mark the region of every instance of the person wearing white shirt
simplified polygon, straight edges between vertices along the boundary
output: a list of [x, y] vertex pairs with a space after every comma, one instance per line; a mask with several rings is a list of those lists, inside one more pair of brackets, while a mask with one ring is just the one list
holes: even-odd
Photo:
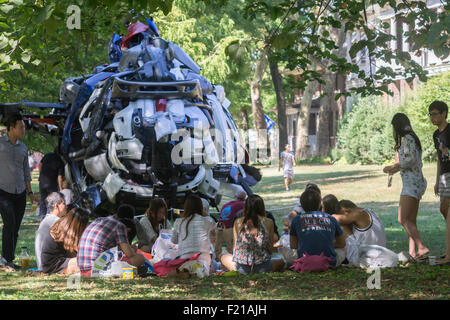
[[215, 227], [216, 225], [215, 221], [205, 212], [202, 200], [198, 195], [192, 195], [186, 198], [184, 206], [184, 211], [179, 219], [177, 219], [174, 224], [174, 229], [172, 237], [172, 241], [174, 244], [178, 244], [178, 251], [181, 258], [189, 258], [195, 254], [201, 254], [197, 261], [202, 263], [208, 276], [211, 264], [211, 238], [214, 238]]

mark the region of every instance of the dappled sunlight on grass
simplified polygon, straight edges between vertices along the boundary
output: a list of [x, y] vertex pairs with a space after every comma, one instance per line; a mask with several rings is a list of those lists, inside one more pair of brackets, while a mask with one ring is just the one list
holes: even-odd
[[[81, 290], [67, 289], [67, 278], [56, 275], [32, 275], [23, 271], [11, 272], [0, 271], [0, 300], [32, 299], [182, 299], [243, 300], [252, 299], [324, 299], [328, 300], [345, 299], [450, 299], [450, 267], [433, 267], [426, 265], [413, 265], [405, 268], [382, 269], [381, 274], [381, 290], [368, 290], [366, 282], [369, 276], [365, 270], [357, 268], [340, 268], [322, 273], [302, 274], [290, 272], [229, 277], [213, 276], [202, 279], [170, 279], [153, 276], [131, 280], [115, 279], [80, 279]], [[279, 232], [282, 233], [281, 217], [289, 212], [309, 181], [319, 185], [323, 195], [334, 194], [339, 200], [348, 199], [363, 207], [371, 208], [379, 215], [385, 227], [387, 238], [388, 248], [396, 252], [407, 251], [408, 245], [408, 236], [397, 220], [398, 201], [401, 189], [401, 180], [399, 175], [394, 176], [392, 188], [387, 188], [387, 176], [383, 174], [381, 166], [335, 165], [300, 165], [295, 168], [295, 182], [289, 192], [285, 192], [282, 174], [275, 168], [262, 168], [263, 180], [252, 190], [265, 199], [266, 206], [276, 217]], [[428, 188], [421, 202], [417, 219], [420, 232], [432, 255], [439, 255], [444, 251], [445, 222], [439, 211], [439, 197], [434, 196], [433, 185], [435, 177], [435, 165], [426, 165], [423, 170], [428, 182]], [[35, 266], [34, 251], [34, 238], [38, 225], [37, 218], [28, 210], [19, 235], [18, 252], [22, 246], [27, 246], [31, 259], [31, 267]], [[32, 184], [35, 191], [37, 180]], [[279, 207], [287, 207], [279, 211]]]

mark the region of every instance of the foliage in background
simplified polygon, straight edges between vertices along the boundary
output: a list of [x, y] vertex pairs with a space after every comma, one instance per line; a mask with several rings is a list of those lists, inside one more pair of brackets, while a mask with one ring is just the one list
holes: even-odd
[[346, 162], [351, 164], [355, 163], [368, 164], [381, 164], [387, 161], [392, 161], [395, 159], [393, 131], [390, 121], [396, 110], [390, 107], [382, 105], [381, 100], [375, 97], [366, 97], [359, 100], [350, 113], [346, 114], [340, 125], [338, 133], [338, 143], [339, 147], [343, 152], [343, 156]]
[[338, 134], [339, 147], [346, 162], [350, 163], [375, 164], [381, 164], [388, 161], [393, 161], [395, 154], [393, 150], [394, 142], [391, 122], [393, 115], [397, 112], [405, 113], [409, 118], [413, 128], [421, 142], [423, 150], [422, 156], [424, 161], [436, 161], [436, 153], [432, 137], [435, 128], [428, 117], [428, 106], [435, 100], [440, 100], [450, 105], [450, 72], [448, 72], [431, 78], [425, 83], [420, 84], [416, 90], [399, 106], [384, 106], [380, 100], [374, 97], [361, 98], [350, 112], [342, 120]]
[[[411, 121], [414, 130], [420, 138], [423, 148], [423, 159], [426, 161], [436, 161], [436, 152], [433, 140], [432, 135], [436, 128], [431, 122], [427, 115], [428, 113], [428, 106], [435, 100], [439, 100], [444, 102], [450, 107], [450, 72], [447, 72], [438, 76], [432, 77], [425, 83], [421, 84], [418, 90], [414, 94], [409, 97], [401, 107], [402, 112], [408, 115]], [[448, 116], [447, 121], [450, 120]]]

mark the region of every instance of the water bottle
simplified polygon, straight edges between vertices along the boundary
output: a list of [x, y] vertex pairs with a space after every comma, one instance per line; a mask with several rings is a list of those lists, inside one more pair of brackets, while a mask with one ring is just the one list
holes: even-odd
[[27, 247], [25, 246], [20, 248], [22, 249], [22, 250], [19, 256], [19, 262], [21, 266], [25, 268], [29, 268], [30, 266], [30, 257], [27, 251]]

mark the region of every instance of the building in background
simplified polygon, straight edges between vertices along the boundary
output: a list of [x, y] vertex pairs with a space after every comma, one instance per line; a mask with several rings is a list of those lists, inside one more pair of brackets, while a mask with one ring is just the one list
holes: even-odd
[[[436, 57], [429, 49], [421, 49], [417, 52], [412, 52], [407, 41], [407, 37], [403, 36], [403, 31], [411, 30], [415, 25], [410, 25], [396, 19], [394, 10], [389, 7], [381, 8], [377, 5], [367, 8], [368, 26], [374, 28], [381, 22], [388, 22], [390, 26], [389, 32], [397, 38], [386, 45], [393, 51], [398, 49], [408, 52], [414, 61], [421, 65], [424, 70], [428, 71], [428, 75], [431, 76], [450, 71], [450, 56], [443, 60]], [[389, 66], [396, 72], [400, 71], [402, 67], [393, 60], [389, 63], [381, 60], [369, 60], [367, 51], [360, 51], [353, 60], [348, 53], [353, 43], [363, 39], [364, 32], [348, 33], [345, 46], [347, 51], [347, 61], [356, 64], [368, 74], [375, 72], [381, 67]], [[319, 116], [321, 105], [320, 96], [323, 88], [319, 86], [314, 97], [309, 113], [308, 132], [308, 153], [308, 157], [315, 157], [317, 150], [317, 134], [320, 125]], [[330, 143], [332, 147], [337, 148], [337, 138], [338, 124], [344, 114], [351, 110], [355, 101], [352, 97], [342, 97], [337, 101], [333, 102], [329, 112], [329, 123]], [[400, 105], [406, 97], [415, 91], [420, 82], [417, 78], [410, 82], [398, 75], [394, 82], [388, 85], [389, 90], [393, 92], [393, 96], [384, 93], [383, 100], [385, 105]], [[303, 91], [297, 88], [294, 93], [294, 100], [288, 105], [286, 110], [287, 120], [288, 139], [295, 153], [297, 134], [297, 123]], [[338, 75], [336, 80], [335, 93], [348, 91], [352, 88], [361, 86], [362, 82], [354, 73], [347, 76]], [[440, 0], [428, 0], [426, 6], [438, 12], [445, 10], [443, 4]], [[301, 76], [301, 72], [297, 70], [286, 70], [283, 74], [293, 75], [294, 79]]]

